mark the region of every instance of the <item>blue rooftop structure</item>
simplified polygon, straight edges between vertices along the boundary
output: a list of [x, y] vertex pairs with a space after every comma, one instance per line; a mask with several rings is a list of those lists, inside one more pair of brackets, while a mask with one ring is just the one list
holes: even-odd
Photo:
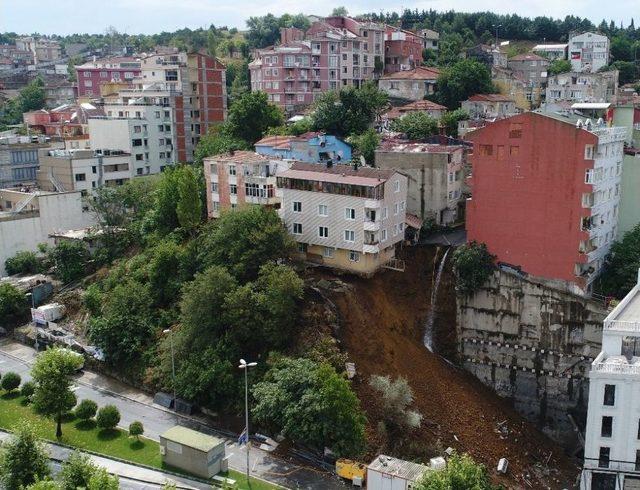
[[261, 155], [286, 159], [291, 159], [307, 163], [323, 163], [331, 159], [334, 163], [349, 162], [352, 157], [352, 148], [349, 144], [335, 136], [314, 132], [310, 132], [299, 136], [268, 136], [259, 141], [255, 145], [255, 151]]

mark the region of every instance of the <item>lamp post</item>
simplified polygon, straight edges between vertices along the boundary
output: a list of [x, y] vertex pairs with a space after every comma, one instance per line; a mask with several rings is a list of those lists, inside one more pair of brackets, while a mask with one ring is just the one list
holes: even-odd
[[493, 26], [495, 29], [495, 44], [497, 50], [498, 48], [498, 29], [503, 26], [500, 24], [494, 24]]
[[172, 379], [173, 389], [174, 411], [178, 412], [177, 411], [177, 403], [176, 390], [175, 367], [175, 363], [174, 350], [172, 330], [168, 329], [163, 330], [163, 334], [170, 335], [171, 357], [172, 365]]
[[248, 371], [249, 367], [253, 367], [258, 364], [254, 362], [247, 363], [244, 359], [240, 359], [240, 363], [239, 368], [244, 370], [245, 384], [245, 420], [246, 442], [247, 447], [246, 458], [246, 471], [247, 483], [249, 486], [250, 462], [249, 454], [250, 450], [249, 425], [248, 400]]
[[[38, 335], [38, 328], [34, 321], [35, 339], [35, 344], [34, 346], [37, 353], [39, 348]], [[33, 292], [31, 292], [26, 294], [26, 296], [30, 297], [31, 301], [31, 310], [35, 309], [35, 300]], [[32, 318], [33, 321], [33, 312], [31, 312]]]

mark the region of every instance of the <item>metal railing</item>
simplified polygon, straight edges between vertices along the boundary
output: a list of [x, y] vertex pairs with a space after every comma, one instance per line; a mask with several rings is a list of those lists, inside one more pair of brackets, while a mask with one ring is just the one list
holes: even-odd
[[612, 320], [604, 324], [604, 330], [616, 330], [620, 331], [636, 333], [640, 333], [640, 321], [616, 320]]
[[593, 372], [610, 374], [633, 375], [640, 375], [640, 365], [632, 365], [621, 362], [620, 363], [606, 362], [599, 362], [595, 361], [592, 365], [591, 370]]

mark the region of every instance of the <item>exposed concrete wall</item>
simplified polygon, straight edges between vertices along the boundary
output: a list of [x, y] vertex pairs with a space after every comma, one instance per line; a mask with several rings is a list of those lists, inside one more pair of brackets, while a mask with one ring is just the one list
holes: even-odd
[[576, 447], [578, 438], [568, 414], [582, 427], [586, 416], [588, 389], [587, 373], [591, 362], [599, 353], [602, 339], [602, 325], [606, 312], [601, 304], [586, 299], [554, 284], [499, 271], [493, 277], [486, 286], [471, 296], [457, 298], [457, 327], [458, 351], [464, 367], [485, 384], [491, 387], [501, 396], [512, 399], [516, 409], [554, 439], [569, 448]]

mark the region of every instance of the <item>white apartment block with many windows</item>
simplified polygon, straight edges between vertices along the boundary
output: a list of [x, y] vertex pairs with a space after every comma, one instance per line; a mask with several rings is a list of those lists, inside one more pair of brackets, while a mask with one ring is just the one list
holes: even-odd
[[394, 170], [389, 170], [341, 165], [327, 167], [315, 164], [294, 163], [289, 170], [277, 174], [278, 192], [282, 194], [281, 216], [293, 238], [298, 242], [298, 251], [306, 260], [364, 275], [371, 275], [395, 258], [395, 245], [404, 239], [407, 191], [407, 178]]
[[604, 320], [602, 344], [602, 350], [592, 364], [589, 376], [589, 399], [585, 442], [584, 465], [581, 481], [581, 490], [632, 490], [640, 488], [640, 272], [638, 283]]
[[569, 39], [568, 56], [572, 66], [573, 71], [594, 73], [609, 63], [609, 58], [610, 42], [607, 36], [591, 32], [586, 32], [578, 34], [571, 35]]

